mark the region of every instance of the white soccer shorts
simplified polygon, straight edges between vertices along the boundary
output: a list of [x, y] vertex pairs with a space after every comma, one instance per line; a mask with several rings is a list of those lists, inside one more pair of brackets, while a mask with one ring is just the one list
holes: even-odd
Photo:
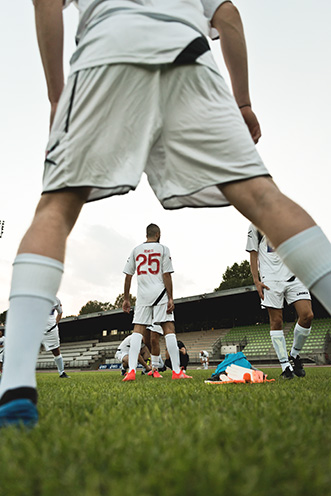
[[58, 326], [57, 326], [49, 332], [45, 332], [41, 343], [44, 347], [46, 351], [50, 351], [52, 350], [60, 347], [60, 341], [59, 337]]
[[115, 355], [115, 358], [120, 362], [122, 362], [124, 357], [128, 355], [129, 354], [127, 350], [125, 351], [117, 351]]
[[123, 194], [136, 188], [144, 171], [147, 175], [149, 182], [157, 197], [165, 208], [172, 209], [188, 206], [197, 207], [229, 205], [228, 201], [216, 185], [250, 178], [269, 175], [256, 149], [239, 109], [220, 74], [202, 65], [194, 64], [179, 66], [142, 66], [126, 64], [97, 66], [71, 75], [60, 99], [47, 147], [43, 184], [43, 193], [72, 187], [92, 187], [87, 202], [118, 194]]
[[151, 331], [152, 332], [158, 333], [158, 334], [162, 335], [164, 334], [163, 329], [161, 325], [153, 324], [155, 325], [152, 325], [148, 327], [147, 326], [147, 330]]
[[174, 321], [174, 316], [173, 312], [169, 314], [167, 312], [167, 303], [162, 305], [150, 306], [136, 306], [135, 309], [133, 321], [133, 324], [137, 324], [149, 326], [155, 323], [158, 324], [170, 321]]
[[261, 300], [261, 307], [269, 307], [279, 309], [283, 308], [285, 299], [288, 305], [300, 300], [311, 300], [310, 294], [308, 290], [299, 279], [296, 278], [293, 282], [265, 281], [263, 281], [265, 285], [269, 287], [269, 290], [264, 289], [264, 300]]

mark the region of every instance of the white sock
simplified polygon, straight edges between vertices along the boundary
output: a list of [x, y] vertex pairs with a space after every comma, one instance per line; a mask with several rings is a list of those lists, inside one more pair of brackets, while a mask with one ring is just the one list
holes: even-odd
[[283, 371], [289, 366], [292, 371], [292, 368], [288, 360], [288, 357], [286, 348], [286, 344], [284, 335], [283, 330], [272, 330], [274, 331], [270, 331], [270, 334], [273, 346], [275, 350]]
[[138, 361], [138, 356], [140, 352], [142, 340], [142, 334], [133, 331], [130, 344], [129, 357], [129, 372], [132, 370], [136, 370]]
[[165, 336], [166, 345], [168, 352], [169, 353], [173, 371], [178, 374], [180, 371], [180, 364], [179, 351], [177, 343], [177, 341], [175, 333], [170, 333]]
[[160, 368], [164, 367], [164, 362], [160, 354], [158, 357], [159, 366]]
[[277, 247], [277, 252], [284, 262], [290, 269], [311, 291], [327, 310], [331, 315], [331, 245], [329, 241], [322, 231], [318, 226], [314, 226], [290, 238]]
[[19, 254], [14, 261], [10, 299], [10, 307], [7, 315], [6, 328], [6, 357], [4, 362], [3, 373], [0, 388], [0, 397], [9, 389], [24, 387], [36, 388], [35, 368], [40, 345], [50, 312], [60, 285], [63, 271], [63, 264], [56, 260], [36, 254]]
[[61, 375], [64, 371], [64, 367], [63, 358], [61, 354], [57, 356], [54, 356], [54, 360], [58, 369], [59, 375]]
[[292, 357], [296, 358], [302, 349], [310, 333], [311, 329], [311, 327], [307, 328], [304, 328], [297, 323], [294, 329], [294, 338], [292, 348], [290, 353]]
[[152, 368], [154, 369], [158, 369], [159, 365], [159, 356], [151, 355], [152, 364]]

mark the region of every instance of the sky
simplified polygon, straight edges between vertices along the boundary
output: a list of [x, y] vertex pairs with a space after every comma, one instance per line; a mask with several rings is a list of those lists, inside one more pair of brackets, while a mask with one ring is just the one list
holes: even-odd
[[[248, 52], [251, 100], [262, 129], [262, 136], [257, 148], [279, 188], [308, 211], [331, 240], [330, 205], [330, 144], [331, 32], [330, 28], [331, 4], [330, 0], [238, 0], [234, 2], [241, 14], [245, 30]], [[135, 192], [85, 205], [68, 241], [64, 275], [58, 295], [62, 301], [65, 315], [77, 315], [81, 307], [90, 299], [114, 303], [117, 295], [123, 292], [124, 275], [122, 271], [131, 249], [145, 240], [145, 227], [152, 222], [161, 227], [161, 241], [170, 248], [175, 272], [173, 276], [175, 298], [212, 292], [220, 283], [227, 267], [248, 258], [245, 249], [249, 222], [232, 207], [217, 209], [184, 209], [177, 211], [164, 211], [143, 177]], [[0, 239], [0, 313], [7, 309], [13, 260], [19, 243], [30, 223], [40, 195], [44, 153], [48, 132], [49, 108], [46, 88], [35, 35], [33, 6], [31, 0], [16, 0], [3, 4], [0, 22], [1, 71], [0, 84], [0, 221], [5, 221], [3, 233]], [[74, 37], [78, 16], [74, 5], [65, 10], [65, 70], [68, 75], [70, 56], [74, 48]], [[212, 50], [223, 75], [229, 81], [222, 59], [219, 42], [212, 43]], [[134, 280], [131, 293], [136, 294], [136, 284]]]

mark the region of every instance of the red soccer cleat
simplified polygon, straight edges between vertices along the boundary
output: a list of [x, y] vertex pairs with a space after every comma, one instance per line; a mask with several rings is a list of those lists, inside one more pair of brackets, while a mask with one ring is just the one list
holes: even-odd
[[185, 374], [182, 370], [177, 374], [173, 371], [172, 374], [172, 380], [181, 379], [191, 379], [194, 377]]
[[131, 371], [126, 374], [122, 381], [124, 382], [127, 381], [134, 381], [136, 377], [136, 373], [134, 369], [131, 370]]
[[156, 370], [155, 370], [152, 375], [154, 378], [162, 378], [163, 376]]

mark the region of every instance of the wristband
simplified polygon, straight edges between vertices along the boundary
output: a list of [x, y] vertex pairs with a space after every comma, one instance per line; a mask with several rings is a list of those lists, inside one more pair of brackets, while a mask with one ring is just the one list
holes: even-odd
[[239, 109], [246, 107], [251, 107], [251, 104], [246, 104], [239, 106]]

